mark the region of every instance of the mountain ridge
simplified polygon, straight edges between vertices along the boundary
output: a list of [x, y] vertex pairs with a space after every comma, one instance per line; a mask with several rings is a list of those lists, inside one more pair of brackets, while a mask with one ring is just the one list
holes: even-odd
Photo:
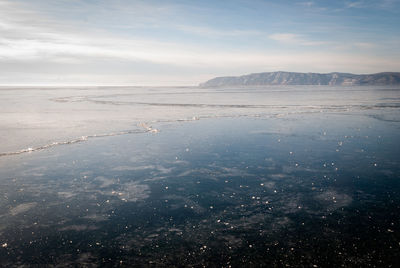
[[269, 72], [255, 73], [239, 76], [232, 76], [216, 77], [200, 84], [199, 87], [212, 87], [235, 86], [246, 86], [269, 85], [324, 85], [341, 86], [364, 85], [400, 85], [400, 72], [385, 72], [370, 74], [357, 74], [336, 72], [328, 73], [308, 73], [292, 72], [279, 71], [275, 72]]

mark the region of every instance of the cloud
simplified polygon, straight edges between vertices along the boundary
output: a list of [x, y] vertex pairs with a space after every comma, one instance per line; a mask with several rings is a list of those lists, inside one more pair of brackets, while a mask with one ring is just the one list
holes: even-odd
[[362, 1], [357, 1], [355, 2], [349, 2], [345, 3], [346, 7], [349, 8], [361, 8], [365, 7], [365, 3]]
[[271, 39], [280, 42], [280, 43], [297, 45], [308, 46], [317, 46], [329, 44], [329, 42], [323, 41], [311, 41], [304, 38], [304, 36], [296, 34], [288, 33], [277, 33], [267, 36]]
[[303, 6], [310, 7], [315, 5], [315, 3], [311, 1], [307, 1], [309, 2], [304, 2], [298, 3]]
[[269, 35], [269, 39], [270, 38], [277, 41], [281, 42], [290, 43], [297, 42], [299, 40], [300, 36], [296, 34], [286, 33], [279, 33], [275, 34]]
[[179, 25], [177, 25], [176, 28], [185, 32], [192, 34], [200, 35], [209, 37], [211, 36], [224, 37], [229, 36], [227, 37], [231, 37], [248, 36], [246, 37], [255, 36], [261, 36], [265, 34], [263, 32], [255, 30], [222, 30], [214, 28], [207, 27], [201, 26]]
[[373, 43], [365, 42], [357, 42], [353, 44], [355, 45], [354, 46], [361, 49], [373, 49], [377, 47], [377, 45]]
[[41, 60], [52, 62], [69, 63], [79, 63], [86, 60], [95, 58], [100, 59], [114, 59], [124, 61], [146, 61], [156, 63], [164, 63], [182, 65], [186, 65], [194, 57], [187, 54], [183, 56], [181, 52], [187, 50], [184, 45], [177, 44], [142, 38], [120, 37], [100, 30], [90, 31], [81, 29], [57, 22], [35, 13], [28, 11], [24, 13], [25, 7], [6, 1], [0, 2], [2, 8], [0, 20], [0, 60], [30, 61]]
[[360, 1], [357, 1], [345, 2], [345, 7], [347, 8], [368, 9], [374, 10], [379, 9], [387, 11], [394, 12], [398, 13], [399, 10], [398, 10], [400, 2], [397, 0], [389, 0], [373, 1], [369, 1], [364, 0]]

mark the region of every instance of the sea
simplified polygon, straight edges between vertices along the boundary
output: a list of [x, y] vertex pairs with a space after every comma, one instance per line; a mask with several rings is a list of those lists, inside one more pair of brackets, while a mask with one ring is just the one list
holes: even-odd
[[257, 86], [252, 87], [203, 88], [199, 87], [0, 87], [0, 267], [400, 267], [400, 86]]

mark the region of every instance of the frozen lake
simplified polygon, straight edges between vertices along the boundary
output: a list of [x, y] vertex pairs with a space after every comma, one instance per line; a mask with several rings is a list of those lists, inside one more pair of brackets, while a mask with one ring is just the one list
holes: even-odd
[[115, 266], [169, 265], [234, 267], [245, 266], [357, 266], [395, 266], [400, 254], [400, 88], [378, 87], [273, 86], [267, 87], [217, 89], [189, 87], [16, 88], [0, 88], [0, 265], [11, 267], [29, 264]]

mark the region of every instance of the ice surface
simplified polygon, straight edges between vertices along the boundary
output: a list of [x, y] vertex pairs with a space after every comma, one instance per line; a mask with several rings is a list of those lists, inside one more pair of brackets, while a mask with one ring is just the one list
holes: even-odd
[[23, 153], [45, 149], [58, 145], [71, 144], [84, 141], [91, 138], [136, 133], [143, 130], [155, 133], [159, 131], [151, 125], [160, 122], [192, 121], [204, 118], [225, 117], [285, 117], [291, 114], [330, 112], [341, 112], [362, 113], [379, 119], [392, 121], [398, 119], [391, 111], [399, 106], [399, 91], [391, 88], [361, 87], [329, 87], [317, 86], [275, 87], [265, 87], [218, 89], [211, 89], [191, 87], [167, 88], [138, 87], [54, 88], [0, 88], [0, 131], [2, 139], [0, 146], [0, 156]]
[[41, 88], [0, 89], [0, 131], [2, 139], [0, 150], [0, 267], [22, 267], [31, 265], [68, 266], [90, 263], [96, 266], [158, 266], [240, 267], [247, 266], [361, 266], [391, 266], [400, 254], [399, 248], [400, 166], [399, 109], [400, 91], [389, 88], [349, 87], [344, 88], [299, 86], [216, 89], [182, 88]]

